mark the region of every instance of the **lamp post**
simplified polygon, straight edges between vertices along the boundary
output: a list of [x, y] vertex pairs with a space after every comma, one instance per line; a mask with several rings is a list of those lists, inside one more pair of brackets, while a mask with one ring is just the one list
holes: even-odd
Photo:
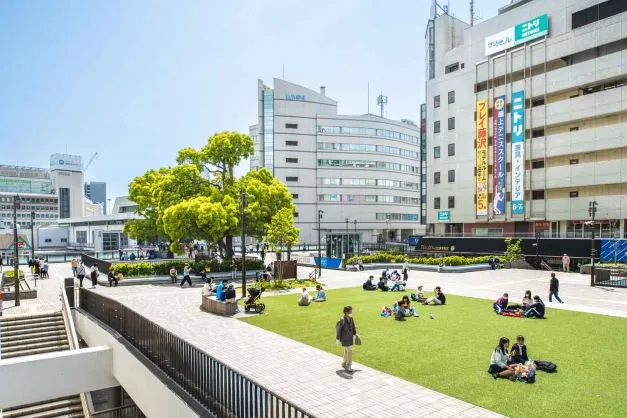
[[346, 230], [345, 239], [346, 237], [346, 252], [344, 258], [345, 259], [349, 258], [348, 257], [349, 249], [348, 228], [349, 220], [348, 218], [345, 218]]
[[318, 261], [317, 265], [318, 269], [318, 277], [322, 276], [321, 275], [321, 220], [323, 216], [324, 211], [322, 210], [318, 210]]
[[595, 239], [594, 230], [595, 226], [594, 222], [598, 203], [595, 201], [589, 201], [589, 215], [592, 221], [592, 226], [591, 249], [591, 268], [590, 285], [593, 286], [595, 285]]
[[357, 238], [357, 221], [356, 219], [352, 222], [354, 222], [354, 235], [355, 235], [353, 243], [353, 253], [355, 253], [355, 245], [357, 248], [357, 255], [359, 252], [359, 242]]
[[240, 190], [241, 208], [241, 241], [242, 275], [242, 296], [246, 298], [246, 257], [245, 234], [245, 209], [247, 205], [247, 200], [248, 196], [244, 190]]
[[387, 238], [388, 240], [387, 233], [388, 229], [389, 229], [390, 220], [391, 219], [387, 218], [385, 220], [386, 225], [386, 229], [384, 231], [384, 246], [387, 242]]
[[14, 246], [13, 250], [14, 262], [14, 277], [15, 299], [15, 306], [20, 306], [19, 277], [19, 251], [18, 242], [17, 219], [17, 210], [20, 205], [20, 199], [19, 195], [14, 195], [13, 202], [13, 212]]

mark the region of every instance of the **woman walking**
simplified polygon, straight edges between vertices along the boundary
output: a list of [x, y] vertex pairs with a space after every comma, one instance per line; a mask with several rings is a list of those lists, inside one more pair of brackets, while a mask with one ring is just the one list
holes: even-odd
[[360, 344], [360, 339], [357, 333], [354, 321], [352, 315], [352, 306], [346, 306], [343, 310], [343, 316], [336, 325], [336, 341], [338, 345], [341, 344], [343, 348], [343, 356], [342, 367], [348, 372], [352, 372], [352, 347], [354, 343], [358, 345]]

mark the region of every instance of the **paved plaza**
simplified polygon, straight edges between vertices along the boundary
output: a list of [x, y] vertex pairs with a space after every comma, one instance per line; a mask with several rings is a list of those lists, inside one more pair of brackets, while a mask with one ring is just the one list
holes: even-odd
[[[15, 301], [4, 301], [2, 312], [3, 316], [10, 316], [32, 314], [37, 314], [55, 312], [61, 310], [61, 303], [60, 294], [62, 283], [60, 277], [51, 276], [51, 278], [45, 279], [38, 279], [35, 284], [33, 276], [27, 272], [26, 279], [31, 289], [37, 289], [37, 299], [20, 299], [20, 306], [15, 306]], [[29, 268], [26, 266], [21, 266], [22, 271]], [[3, 271], [10, 269], [5, 266]]]

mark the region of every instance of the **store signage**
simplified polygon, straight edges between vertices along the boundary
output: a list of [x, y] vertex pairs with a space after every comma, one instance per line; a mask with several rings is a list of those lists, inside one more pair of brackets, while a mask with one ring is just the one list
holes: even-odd
[[438, 211], [438, 221], [450, 221], [450, 211]]
[[296, 94], [290, 93], [285, 94], [285, 100], [298, 101], [305, 101], [305, 95]]
[[53, 170], [79, 171], [82, 171], [82, 158], [81, 156], [65, 154], [53, 154], [50, 158], [50, 169]]
[[476, 216], [488, 216], [488, 100], [481, 100], [476, 102], [476, 195]]
[[494, 123], [493, 130], [494, 143], [493, 150], [493, 215], [505, 215], [505, 204], [506, 158], [506, 115], [505, 102], [506, 96], [502, 95], [494, 99], [493, 120]]
[[524, 43], [548, 35], [548, 15], [544, 14], [504, 30], [498, 33], [485, 38], [485, 55], [489, 56]]
[[525, 191], [524, 183], [525, 165], [525, 95], [523, 90], [512, 92], [511, 99], [511, 118], [512, 168], [511, 183], [512, 181], [511, 192], [511, 211], [512, 215], [521, 214], [525, 213], [524, 195]]

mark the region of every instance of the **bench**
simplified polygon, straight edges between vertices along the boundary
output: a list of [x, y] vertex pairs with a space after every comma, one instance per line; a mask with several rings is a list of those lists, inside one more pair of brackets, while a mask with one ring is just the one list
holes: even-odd
[[238, 303], [240, 299], [236, 299], [235, 303], [220, 302], [213, 296], [202, 296], [201, 309], [207, 312], [222, 315], [224, 316], [229, 315], [233, 315], [238, 312]]

